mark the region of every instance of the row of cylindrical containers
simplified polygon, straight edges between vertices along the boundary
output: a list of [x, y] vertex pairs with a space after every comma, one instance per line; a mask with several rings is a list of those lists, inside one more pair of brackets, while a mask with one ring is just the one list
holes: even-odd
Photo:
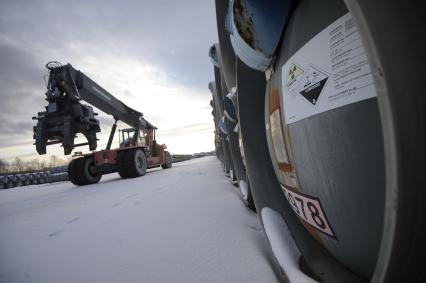
[[243, 202], [257, 213], [270, 248], [272, 263], [279, 279], [284, 282], [426, 282], [426, 271], [423, 264], [426, 250], [426, 205], [426, 180], [424, 160], [426, 139], [426, 98], [423, 87], [426, 44], [418, 34], [425, 34], [422, 5], [393, 0], [357, 0], [297, 1], [215, 0], [218, 43], [212, 46], [209, 53], [213, 64], [214, 80], [208, 84], [212, 95], [211, 103], [215, 127], [215, 150], [224, 170], [235, 186], [239, 186]]
[[31, 185], [36, 184], [42, 184], [47, 182], [47, 177], [49, 173], [48, 171], [43, 171], [45, 172], [26, 173], [0, 176], [0, 188], [2, 189], [6, 189], [15, 187]]
[[52, 173], [49, 171], [41, 171], [43, 172], [28, 173], [16, 174], [6, 175], [0, 176], [0, 189], [7, 189], [15, 187], [25, 186], [32, 185], [64, 181], [68, 180], [68, 176], [66, 172], [60, 173]]

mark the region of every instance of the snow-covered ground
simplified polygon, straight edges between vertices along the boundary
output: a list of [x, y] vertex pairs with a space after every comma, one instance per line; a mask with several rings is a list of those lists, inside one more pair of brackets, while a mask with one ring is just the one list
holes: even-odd
[[238, 190], [229, 183], [215, 157], [206, 157], [175, 164], [168, 170], [152, 169], [142, 178], [122, 180], [116, 173], [104, 176], [99, 184], [76, 188], [70, 182], [23, 187], [0, 191], [0, 282], [196, 282], [276, 282], [265, 237], [261, 229], [257, 216], [246, 208], [239, 199]]

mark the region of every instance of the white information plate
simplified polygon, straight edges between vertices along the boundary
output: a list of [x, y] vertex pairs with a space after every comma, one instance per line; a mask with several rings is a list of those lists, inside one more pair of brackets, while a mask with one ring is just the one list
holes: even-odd
[[337, 20], [314, 37], [291, 57], [282, 68], [282, 98], [286, 124], [290, 124], [305, 118], [336, 108], [370, 98], [377, 97], [370, 68], [364, 48], [357, 28], [354, 24], [352, 16], [348, 13]]
[[296, 193], [288, 189], [281, 185], [285, 195], [293, 210], [300, 218], [313, 227], [323, 233], [333, 238], [337, 239], [331, 227], [327, 218], [324, 210], [320, 202], [319, 198], [314, 197], [299, 193]]

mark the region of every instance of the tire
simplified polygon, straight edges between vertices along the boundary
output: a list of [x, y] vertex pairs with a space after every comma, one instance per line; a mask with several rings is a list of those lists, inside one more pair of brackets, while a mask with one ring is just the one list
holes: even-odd
[[127, 163], [127, 155], [130, 151], [131, 150], [127, 150], [119, 152], [118, 159], [118, 173], [122, 179], [124, 179], [129, 178], [128, 174]]
[[92, 172], [94, 165], [94, 161], [93, 157], [89, 156], [87, 156], [82, 158], [76, 159], [78, 160], [74, 165], [74, 180], [76, 181], [76, 185], [80, 186], [82, 185], [86, 185], [98, 183], [102, 176], [101, 172], [95, 173]]
[[165, 163], [160, 166], [164, 169], [167, 169], [172, 167], [172, 158], [169, 152], [167, 151], [164, 152], [165, 156]]
[[68, 177], [69, 181], [75, 185], [79, 186], [80, 184], [80, 182], [76, 173], [76, 168], [77, 164], [81, 158], [77, 158], [79, 159], [73, 159], [69, 164], [67, 169]]
[[141, 149], [137, 149], [135, 150], [126, 150], [120, 153], [118, 163], [118, 172], [121, 178], [133, 178], [142, 176], [146, 174], [147, 166], [147, 162], [145, 154]]

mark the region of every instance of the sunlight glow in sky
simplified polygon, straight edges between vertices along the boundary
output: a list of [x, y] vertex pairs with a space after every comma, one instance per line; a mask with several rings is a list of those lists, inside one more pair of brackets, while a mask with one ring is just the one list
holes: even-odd
[[[11, 159], [17, 156], [26, 159], [37, 157], [32, 138], [32, 127], [36, 123], [30, 119], [46, 105], [44, 99], [45, 87], [43, 77], [47, 72], [43, 65], [48, 61], [57, 60], [64, 64], [70, 63], [130, 107], [142, 112], [148, 121], [158, 127], [157, 142], [161, 144], [165, 143], [171, 153], [191, 153], [214, 150], [214, 126], [209, 103], [211, 96], [206, 84], [213, 79], [213, 68], [208, 57], [208, 47], [217, 40], [214, 16], [214, 4], [209, 1], [185, 1], [177, 3], [173, 1], [126, 1], [122, 2], [106, 1], [101, 9], [94, 3], [76, 3], [69, 7], [69, 1], [53, 1], [45, 0], [37, 2], [3, 1], [0, 5], [0, 107], [0, 158]], [[98, 149], [105, 148], [113, 118], [97, 110], [102, 131], [98, 136]], [[63, 157], [62, 147], [49, 145], [47, 159], [51, 153]], [[86, 146], [74, 150], [88, 152]], [[113, 144], [118, 145], [118, 134]], [[119, 123], [119, 128], [128, 127]]]

